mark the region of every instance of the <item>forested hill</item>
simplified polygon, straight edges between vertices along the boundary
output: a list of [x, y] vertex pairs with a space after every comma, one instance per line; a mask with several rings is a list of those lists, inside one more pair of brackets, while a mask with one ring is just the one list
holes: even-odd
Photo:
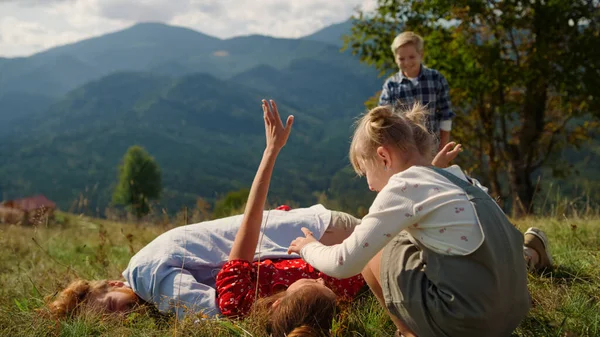
[[42, 192], [66, 210], [81, 196], [89, 199], [90, 207], [103, 209], [110, 202], [111, 192], [117, 178], [117, 167], [127, 148], [135, 144], [145, 147], [161, 167], [165, 189], [161, 204], [172, 210], [194, 203], [198, 196], [212, 201], [230, 191], [249, 187], [265, 143], [260, 98], [275, 98], [283, 115], [294, 114], [296, 118], [293, 134], [277, 165], [270, 197], [281, 202], [292, 201], [305, 205], [317, 202], [319, 193], [326, 193], [330, 197], [347, 189], [340, 181], [360, 185], [359, 192], [348, 193], [348, 206], [355, 209], [361, 200], [372, 198], [365, 185], [348, 168], [347, 153], [352, 122], [364, 109], [364, 101], [381, 87], [381, 80], [375, 71], [359, 63], [355, 57], [340, 52], [336, 37], [339, 27], [331, 27], [333, 34], [328, 34], [326, 29], [319, 34], [302, 39], [278, 39], [261, 36], [252, 36], [221, 40], [186, 29], [159, 24], [138, 24], [130, 29], [54, 49], [26, 58], [4, 60], [0, 65], [0, 120], [4, 122], [0, 128], [0, 192], [6, 199]]

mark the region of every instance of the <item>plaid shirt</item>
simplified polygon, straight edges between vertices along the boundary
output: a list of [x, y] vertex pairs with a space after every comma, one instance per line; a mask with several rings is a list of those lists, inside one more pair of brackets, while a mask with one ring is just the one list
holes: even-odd
[[387, 105], [412, 106], [417, 101], [426, 106], [429, 112], [429, 118], [427, 122], [427, 128], [435, 135], [439, 136], [440, 122], [444, 120], [450, 120], [456, 115], [452, 112], [449, 94], [449, 86], [445, 78], [438, 71], [422, 66], [415, 85], [400, 71], [386, 80], [383, 86], [379, 102], [379, 105]]

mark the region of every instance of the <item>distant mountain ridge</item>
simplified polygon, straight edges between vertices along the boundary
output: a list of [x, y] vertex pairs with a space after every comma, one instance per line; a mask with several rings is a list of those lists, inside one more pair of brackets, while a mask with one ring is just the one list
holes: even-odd
[[[283, 39], [254, 35], [222, 40], [190, 29], [157, 23], [139, 23], [130, 28], [47, 50], [25, 58], [0, 59], [0, 92], [16, 92], [23, 91], [53, 96], [59, 96], [91, 80], [119, 71], [149, 71], [160, 69], [163, 74], [179, 76], [187, 72], [205, 72], [220, 78], [226, 78], [264, 63], [279, 68], [287, 67], [291, 61], [300, 58], [318, 58], [324, 53], [338, 61], [355, 58], [338, 53], [336, 45], [310, 38], [304, 39]], [[356, 63], [355, 67], [365, 67]]]
[[340, 47], [343, 46], [343, 36], [347, 35], [351, 32], [352, 24], [352, 20], [346, 20], [346, 21], [331, 25], [324, 28], [316, 32], [306, 36], [302, 38], [305, 39], [323, 42], [335, 45]]
[[[0, 117], [15, 126], [12, 131], [0, 130], [0, 189], [12, 197], [39, 192], [49, 196], [65, 209], [81, 193], [87, 193], [95, 208], [109, 205], [111, 188], [115, 181], [117, 164], [127, 148], [135, 143], [146, 147], [162, 167], [166, 192], [162, 204], [172, 210], [184, 204], [192, 204], [198, 196], [212, 200], [229, 191], [250, 185], [264, 139], [260, 105], [260, 98], [275, 98], [284, 114], [295, 114], [294, 133], [278, 166], [272, 196], [282, 201], [289, 200], [305, 203], [315, 203], [315, 192], [328, 190], [334, 175], [349, 164], [345, 158], [352, 119], [361, 112], [364, 100], [379, 88], [380, 82], [373, 70], [361, 64], [352, 55], [340, 53], [334, 44], [303, 39], [282, 39], [260, 36], [248, 36], [223, 40], [185, 29], [158, 24], [139, 24], [127, 30], [49, 50], [26, 59], [8, 59], [21, 65], [7, 75], [19, 77], [29, 61], [44, 70], [43, 62], [66, 67], [69, 59], [73, 59], [73, 72], [66, 74], [51, 66], [53, 72], [35, 71], [30, 75], [45, 74], [41, 83], [54, 88], [55, 95], [43, 96], [43, 87], [9, 81], [10, 88], [33, 87], [32, 93], [0, 91], [12, 99], [9, 109], [3, 109], [0, 95]], [[69, 79], [83, 82], [81, 74], [97, 76], [63, 95]], [[146, 50], [135, 64], [127, 60], [135, 50]], [[19, 104], [19, 97], [24, 101], [38, 96], [40, 104]], [[169, 43], [169, 53], [152, 50]], [[198, 40], [204, 43], [186, 46], [182, 41]], [[158, 38], [149, 44], [148, 40], [163, 33], [168, 41]], [[128, 46], [131, 39], [139, 41]]]
[[[50, 98], [41, 100], [47, 103], [59, 99], [68, 92], [84, 84], [116, 72], [129, 71], [147, 72], [174, 77], [180, 77], [195, 73], [206, 73], [222, 79], [227, 79], [261, 66], [265, 65], [281, 70], [301, 59], [309, 59], [326, 63], [336, 67], [344, 67], [347, 75], [363, 74], [365, 78], [374, 77], [376, 72], [362, 64], [349, 53], [341, 54], [337, 45], [324, 41], [313, 41], [311, 36], [301, 39], [283, 39], [254, 35], [223, 40], [190, 29], [157, 23], [140, 23], [126, 29], [62, 46], [52, 48], [29, 57], [9, 58], [0, 58], [0, 97], [10, 95], [23, 98], [36, 96]], [[12, 99], [9, 106], [0, 100], [0, 120], [7, 124], [40, 108], [39, 103], [33, 109], [30, 102]], [[323, 31], [323, 36], [330, 36], [327, 27]]]

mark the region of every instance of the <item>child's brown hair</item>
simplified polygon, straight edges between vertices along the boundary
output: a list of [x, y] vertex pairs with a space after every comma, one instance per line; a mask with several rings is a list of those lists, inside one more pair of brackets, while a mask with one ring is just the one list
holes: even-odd
[[[274, 337], [289, 337], [328, 336], [332, 325], [333, 318], [338, 309], [338, 304], [336, 299], [323, 293], [314, 287], [306, 287], [289, 294], [284, 291], [265, 298], [259, 299], [255, 304], [251, 313], [251, 318], [256, 319], [267, 318], [265, 324], [268, 333]], [[280, 302], [275, 308], [273, 305], [278, 299]]]

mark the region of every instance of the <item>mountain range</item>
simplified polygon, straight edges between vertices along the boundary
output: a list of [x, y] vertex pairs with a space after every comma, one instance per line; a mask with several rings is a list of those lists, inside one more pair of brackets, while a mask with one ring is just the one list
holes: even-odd
[[[332, 182], [346, 176], [349, 182], [355, 177], [348, 169], [347, 152], [353, 119], [364, 110], [363, 102], [380, 88], [382, 79], [377, 77], [377, 71], [362, 64], [348, 52], [340, 52], [342, 34], [349, 32], [350, 22], [342, 22], [300, 39], [283, 39], [255, 35], [224, 39], [219, 39], [189, 29], [157, 23], [141, 23], [121, 31], [50, 49], [29, 57], [0, 59], [0, 195], [8, 199], [42, 192], [67, 210], [82, 196], [89, 199], [89, 207], [101, 209], [110, 204], [111, 191], [116, 181], [118, 164], [128, 147], [135, 144], [145, 147], [162, 168], [165, 191], [160, 205], [174, 211], [200, 197], [213, 201], [226, 192], [250, 186], [264, 143], [260, 98], [275, 98], [283, 115], [294, 114], [296, 118], [293, 134], [277, 165], [271, 196], [274, 200], [311, 204], [317, 201], [316, 193], [331, 191]], [[345, 199], [344, 206], [355, 208], [362, 201], [373, 197], [363, 186], [365, 193]]]

